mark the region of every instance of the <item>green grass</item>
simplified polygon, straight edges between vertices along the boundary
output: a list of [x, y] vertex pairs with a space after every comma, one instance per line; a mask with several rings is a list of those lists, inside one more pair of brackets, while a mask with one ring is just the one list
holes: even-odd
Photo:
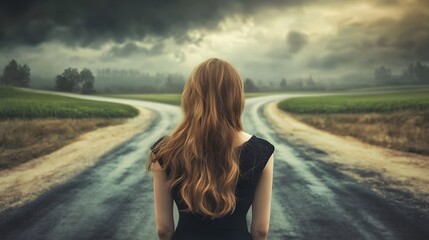
[[285, 100], [279, 103], [278, 106], [280, 109], [294, 113], [308, 113], [312, 114], [316, 113], [352, 113], [385, 112], [390, 112], [404, 110], [410, 110], [425, 111], [429, 110], [429, 90], [424, 90], [424, 91], [385, 93], [369, 94], [349, 95], [306, 97], [298, 97]]
[[0, 119], [14, 119], [18, 118], [22, 119], [45, 118], [94, 118], [116, 118], [133, 117], [138, 115], [138, 110], [131, 106], [123, 104], [86, 100], [48, 94], [34, 93], [7, 87], [0, 87]]
[[245, 98], [249, 98], [258, 97], [267, 96], [277, 94], [279, 93], [273, 92], [257, 92], [255, 93], [245, 93]]
[[429, 90], [429, 84], [420, 84], [418, 85], [399, 85], [381, 86], [377, 86], [373, 87], [363, 88], [351, 89], [345, 91], [349, 92], [365, 92], [384, 91], [402, 91], [415, 90], [420, 91], [425, 90]]
[[[103, 94], [99, 96], [102, 96], [116, 98], [131, 99], [136, 100], [140, 100], [156, 102], [180, 106], [181, 102], [181, 94], [179, 93], [172, 93], [164, 94], [160, 93], [158, 94]], [[244, 98], [249, 98], [261, 96], [266, 96], [271, 95], [276, 93], [246, 93]]]
[[181, 101], [181, 94], [169, 93], [167, 94], [104, 94], [100, 96], [102, 96], [116, 98], [128, 99], [139, 100], [156, 102], [169, 104], [174, 105], [180, 105]]

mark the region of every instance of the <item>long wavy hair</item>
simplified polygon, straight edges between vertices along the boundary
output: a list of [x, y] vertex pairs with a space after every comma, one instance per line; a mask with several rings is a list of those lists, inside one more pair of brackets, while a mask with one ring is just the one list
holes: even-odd
[[184, 211], [213, 218], [221, 217], [230, 214], [235, 210], [236, 202], [235, 192], [239, 174], [239, 165], [240, 149], [234, 140], [242, 129], [241, 115], [244, 108], [244, 92], [242, 79], [234, 67], [226, 61], [215, 58], [210, 58], [195, 67], [184, 87], [181, 106], [184, 113], [184, 118], [171, 135], [166, 137], [158, 144], [156, 153], [151, 152], [146, 170], [151, 171], [151, 165], [162, 158], [162, 168], [168, 172], [168, 184], [171, 189], [177, 187], [182, 198], [187, 207]]

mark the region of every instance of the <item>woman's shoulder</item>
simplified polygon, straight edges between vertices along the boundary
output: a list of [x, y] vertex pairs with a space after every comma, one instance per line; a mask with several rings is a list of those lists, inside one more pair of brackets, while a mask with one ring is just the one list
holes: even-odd
[[259, 153], [263, 158], [269, 158], [273, 153], [275, 149], [275, 147], [272, 143], [265, 139], [261, 137], [254, 135], [252, 136], [253, 140], [253, 147], [255, 151]]
[[244, 152], [242, 152], [240, 169], [243, 171], [243, 175], [242, 175], [244, 179], [250, 179], [253, 184], [256, 184], [258, 180], [261, 175], [263, 170], [267, 164], [275, 149], [274, 145], [265, 138], [254, 135], [252, 137], [244, 149]]
[[[244, 146], [249, 146], [263, 158], [270, 157], [274, 151], [275, 149], [274, 145], [272, 143], [265, 139], [256, 135], [251, 135], [247, 133], [250, 137], [247, 141], [242, 144]], [[154, 142], [150, 148], [151, 152], [156, 152], [158, 146], [162, 141], [168, 137], [167, 135], [163, 135]]]

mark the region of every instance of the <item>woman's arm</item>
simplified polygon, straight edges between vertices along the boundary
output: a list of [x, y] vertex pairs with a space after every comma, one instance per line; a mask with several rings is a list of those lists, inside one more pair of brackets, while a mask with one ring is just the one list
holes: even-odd
[[171, 191], [167, 184], [167, 176], [165, 172], [161, 168], [158, 162], [154, 162], [153, 165], [154, 187], [154, 194], [155, 214], [155, 218], [157, 227], [157, 231], [159, 239], [162, 240], [166, 239], [171, 240], [174, 230], [173, 205], [173, 200], [171, 195]]
[[272, 193], [273, 171], [274, 158], [272, 154], [263, 170], [260, 178], [258, 183], [256, 187], [255, 196], [252, 206], [252, 212], [251, 235], [254, 240], [266, 239], [268, 235], [270, 218], [271, 200]]

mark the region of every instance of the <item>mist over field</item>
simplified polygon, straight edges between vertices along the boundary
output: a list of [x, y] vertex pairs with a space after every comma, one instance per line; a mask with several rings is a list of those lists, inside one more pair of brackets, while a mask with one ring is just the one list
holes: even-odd
[[[89, 1], [38, 1], [32, 2], [4, 1], [0, 2], [0, 68], [4, 67], [12, 58], [31, 67], [30, 87], [43, 88], [53, 88], [55, 77], [69, 67], [78, 69], [89, 68], [95, 76], [95, 89], [101, 92], [177, 92], [195, 65], [210, 57], [218, 57], [233, 63], [245, 79], [249, 78], [259, 91], [315, 89], [319, 90], [405, 84], [417, 84], [428, 83], [429, 39], [429, 3], [424, 0], [404, 0], [388, 1], [384, 0], [348, 1], [331, 0], [315, 1], [276, 0], [260, 1], [203, 1], [189, 0], [167, 3], [156, 1], [135, 1], [125, 2], [105, 1], [101, 3]], [[160, 85], [170, 87], [160, 89]]]

